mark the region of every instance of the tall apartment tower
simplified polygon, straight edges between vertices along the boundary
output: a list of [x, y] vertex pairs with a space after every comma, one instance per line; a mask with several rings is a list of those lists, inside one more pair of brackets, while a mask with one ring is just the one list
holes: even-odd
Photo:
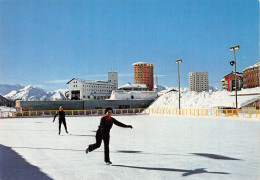
[[203, 91], [209, 91], [209, 85], [208, 76], [208, 72], [190, 72], [189, 75], [189, 90], [192, 91], [202, 92]]
[[114, 84], [114, 86], [112, 90], [117, 90], [118, 88], [118, 72], [108, 72], [107, 75], [107, 81], [110, 83]]
[[141, 62], [137, 62], [132, 64], [134, 68], [134, 84], [146, 84], [147, 88], [148, 91], [152, 91], [153, 89], [154, 84], [153, 79], [153, 63]]

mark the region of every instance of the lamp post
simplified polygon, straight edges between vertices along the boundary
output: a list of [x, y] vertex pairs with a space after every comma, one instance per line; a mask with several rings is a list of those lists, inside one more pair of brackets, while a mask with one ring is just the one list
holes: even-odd
[[180, 78], [179, 67], [179, 63], [183, 62], [182, 61], [182, 59], [177, 59], [179, 60], [176, 60], [177, 65], [178, 63], [178, 77], [179, 91], [179, 115], [180, 113]]
[[230, 47], [230, 51], [234, 51], [234, 61], [230, 61], [230, 65], [232, 66], [235, 65], [234, 67], [235, 75], [235, 94], [236, 106], [236, 110], [238, 108], [237, 105], [237, 85], [236, 76], [237, 72], [236, 74], [236, 60], [235, 51], [239, 49], [239, 45], [234, 46]]

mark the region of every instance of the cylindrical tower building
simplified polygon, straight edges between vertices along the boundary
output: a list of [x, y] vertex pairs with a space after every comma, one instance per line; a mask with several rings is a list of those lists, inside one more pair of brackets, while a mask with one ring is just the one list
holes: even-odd
[[134, 66], [134, 84], [146, 84], [147, 86], [147, 90], [152, 92], [154, 84], [153, 79], [153, 63], [141, 62], [131, 64]]

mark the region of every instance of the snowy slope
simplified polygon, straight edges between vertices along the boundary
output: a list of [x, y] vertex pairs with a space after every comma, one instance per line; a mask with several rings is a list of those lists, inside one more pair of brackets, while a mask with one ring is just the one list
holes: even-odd
[[[199, 92], [189, 91], [188, 88], [181, 88], [181, 108], [214, 108], [218, 106], [225, 106], [230, 107], [235, 106], [234, 101], [235, 103], [235, 96], [231, 96], [229, 95], [234, 94], [234, 92], [230, 92], [221, 90], [215, 91], [210, 90], [209, 92]], [[179, 94], [176, 90], [171, 92], [167, 93], [158, 98], [149, 108], [178, 108], [178, 102]], [[255, 100], [259, 99], [259, 95], [253, 95], [255, 96], [250, 95], [252, 96], [238, 96], [238, 107], [240, 107], [254, 100]], [[256, 87], [258, 88], [244, 89], [238, 92], [238, 94], [253, 93], [255, 93], [260, 92], [260, 87]]]
[[69, 91], [66, 89], [60, 89], [53, 91], [48, 92], [43, 89], [34, 86], [28, 85], [30, 86], [12, 85], [0, 84], [0, 92], [2, 95], [4, 97], [8, 99], [15, 100], [19, 99], [24, 100], [65, 100], [65, 92]]
[[48, 92], [48, 94], [47, 99], [50, 100], [64, 100], [66, 99], [65, 94], [68, 90], [66, 89], [59, 89], [57, 90]]

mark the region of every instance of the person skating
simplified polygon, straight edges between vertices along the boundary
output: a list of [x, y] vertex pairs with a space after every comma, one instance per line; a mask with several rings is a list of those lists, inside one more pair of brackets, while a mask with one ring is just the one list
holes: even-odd
[[93, 151], [101, 146], [101, 143], [103, 139], [104, 145], [104, 150], [105, 150], [104, 154], [105, 158], [104, 159], [106, 164], [109, 165], [113, 163], [110, 161], [109, 152], [109, 146], [110, 134], [110, 130], [114, 124], [121, 127], [128, 128], [134, 128], [130, 125], [126, 125], [116, 120], [115, 118], [111, 117], [113, 110], [111, 107], [107, 107], [109, 108], [106, 108], [105, 113], [106, 115], [101, 118], [100, 124], [98, 129], [96, 133], [96, 143], [94, 144], [90, 144], [86, 150], [86, 153]]
[[66, 133], [68, 133], [66, 124], [65, 113], [63, 110], [63, 108], [61, 105], [59, 108], [59, 112], [56, 114], [55, 115], [53, 121], [54, 122], [57, 115], [59, 115], [59, 136], [60, 134], [61, 130], [61, 126], [62, 122], [66, 131]]

